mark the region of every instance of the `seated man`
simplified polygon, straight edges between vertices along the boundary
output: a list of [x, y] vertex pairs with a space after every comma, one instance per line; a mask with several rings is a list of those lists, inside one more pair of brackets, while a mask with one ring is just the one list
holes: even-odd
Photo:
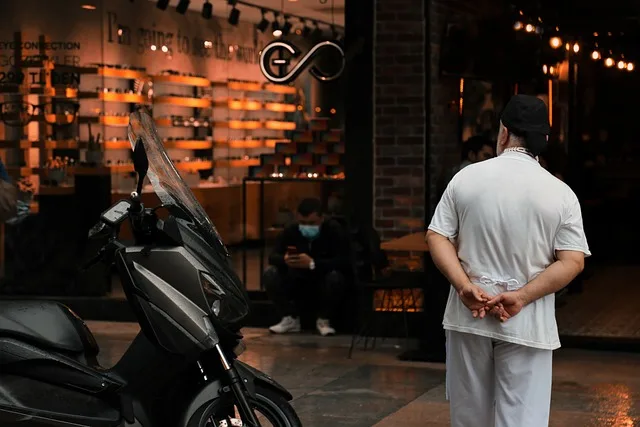
[[301, 328], [299, 314], [303, 303], [312, 304], [317, 313], [316, 327], [319, 333], [323, 336], [336, 334], [328, 321], [342, 298], [345, 281], [344, 272], [350, 263], [349, 246], [342, 226], [334, 220], [323, 219], [321, 200], [311, 198], [302, 200], [297, 209], [297, 222], [286, 227], [279, 235], [273, 252], [269, 258], [270, 267], [264, 273], [264, 282], [266, 289], [283, 318], [280, 322], [269, 329], [274, 333], [299, 332]]

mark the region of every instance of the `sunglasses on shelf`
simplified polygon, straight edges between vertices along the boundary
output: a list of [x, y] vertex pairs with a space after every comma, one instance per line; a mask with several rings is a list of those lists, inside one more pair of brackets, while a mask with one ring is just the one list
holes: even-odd
[[65, 126], [75, 122], [79, 108], [79, 103], [68, 101], [57, 101], [40, 104], [36, 104], [15, 101], [17, 102], [10, 102], [0, 103], [0, 119], [5, 125], [13, 127], [22, 127], [33, 121], [42, 119], [48, 124]]

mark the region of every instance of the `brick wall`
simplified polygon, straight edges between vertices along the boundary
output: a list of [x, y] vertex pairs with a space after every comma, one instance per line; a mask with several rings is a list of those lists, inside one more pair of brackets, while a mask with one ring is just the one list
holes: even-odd
[[[451, 106], [459, 97], [459, 79], [439, 75], [439, 51], [447, 22], [476, 16], [491, 0], [474, 1], [468, 0], [377, 0], [375, 12], [374, 51], [374, 216], [375, 226], [384, 241], [413, 232], [424, 230], [426, 183], [430, 184], [429, 217], [437, 201], [437, 181], [443, 170], [455, 164], [459, 158], [457, 109]], [[430, 103], [425, 103], [426, 65], [425, 57], [430, 53]], [[429, 7], [429, 23], [425, 21], [424, 7]], [[429, 169], [425, 170], [425, 157], [429, 154]], [[424, 107], [430, 108], [428, 117]]]
[[374, 48], [374, 215], [375, 226], [384, 241], [423, 228], [425, 183], [424, 169], [426, 128], [425, 103], [425, 79], [426, 27], [424, 17], [425, 2], [421, 0], [377, 0], [375, 12]]

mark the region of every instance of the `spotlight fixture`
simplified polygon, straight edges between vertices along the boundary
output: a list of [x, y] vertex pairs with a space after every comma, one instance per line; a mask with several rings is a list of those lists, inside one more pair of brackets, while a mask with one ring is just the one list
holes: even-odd
[[635, 67], [633, 63], [629, 62], [626, 67], [628, 71], [633, 71]]
[[168, 6], [169, 2], [169, 0], [158, 0], [157, 4], [157, 8], [161, 10], [166, 10]]
[[292, 26], [291, 22], [289, 22], [289, 16], [288, 18], [285, 14], [284, 21], [284, 23], [282, 29], [282, 34], [283, 36], [287, 36], [290, 33]]
[[601, 55], [599, 51], [595, 50], [594, 50], [591, 55], [591, 56], [593, 60], [597, 60], [601, 59]]
[[557, 49], [562, 45], [562, 41], [560, 37], [552, 37], [550, 40], [550, 44], [552, 48]]
[[617, 65], [619, 70], [620, 68], [621, 70], [626, 68], [627, 64], [623, 61], [619, 61]]
[[186, 12], [190, 3], [190, 0], [179, 0], [179, 2], [177, 6], [176, 7], [176, 12], [177, 12], [184, 15]]
[[574, 52], [574, 53], [578, 53], [580, 51], [580, 47], [578, 43], [574, 43], [572, 48]]
[[272, 24], [272, 33], [274, 37], [278, 37], [282, 36], [282, 31], [280, 27], [280, 25], [278, 21], [278, 16], [279, 16], [277, 12], [274, 12], [274, 20]]
[[319, 27], [317, 22], [315, 21], [314, 20], [314, 25], [315, 27], [312, 32], [311, 35], [311, 37], [315, 39], [319, 39], [321, 38], [323, 33], [321, 29]]
[[544, 74], [547, 74], [549, 70], [548, 71], [548, 67], [547, 65], [543, 65], [542, 70]]
[[209, 0], [206, 0], [203, 6], [202, 13], [202, 17], [206, 19], [211, 19], [212, 17], [213, 7]]
[[303, 24], [302, 35], [303, 37], [307, 37], [310, 35], [311, 31], [311, 29], [307, 24], [305, 20], [301, 20], [302, 24]]
[[269, 22], [265, 17], [265, 10], [262, 10], [261, 13], [262, 13], [262, 17], [261, 21], [257, 24], [256, 28], [261, 32], [264, 33], [266, 30], [269, 24]]
[[233, 7], [229, 15], [228, 21], [230, 25], [236, 26], [238, 25], [240, 13], [239, 9]]
[[95, 10], [96, 8], [96, 6], [89, 4], [84, 4], [80, 7], [83, 9], [88, 10]]
[[525, 31], [529, 33], [533, 32], [535, 31], [535, 27], [533, 25], [529, 24], [528, 23], [525, 27]]
[[609, 68], [613, 66], [615, 62], [612, 58], [607, 58], [604, 62], [605, 66]]

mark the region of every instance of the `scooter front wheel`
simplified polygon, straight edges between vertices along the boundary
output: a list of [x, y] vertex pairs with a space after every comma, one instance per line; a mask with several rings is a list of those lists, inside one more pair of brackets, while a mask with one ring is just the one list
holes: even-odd
[[[255, 396], [248, 399], [262, 427], [303, 427], [294, 409], [286, 399], [277, 393], [269, 389], [257, 385], [255, 392]], [[236, 415], [232, 417], [228, 416], [230, 408], [224, 406], [222, 400], [217, 399], [211, 403], [204, 418], [205, 422], [199, 427], [244, 427], [236, 410]]]

